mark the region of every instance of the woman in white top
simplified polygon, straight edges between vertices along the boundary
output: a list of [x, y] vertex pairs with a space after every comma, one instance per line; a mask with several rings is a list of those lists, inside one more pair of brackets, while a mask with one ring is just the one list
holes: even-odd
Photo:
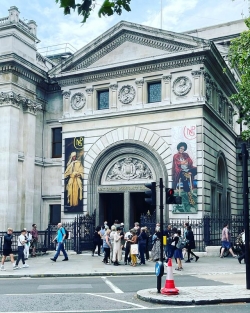
[[18, 238], [18, 257], [16, 261], [15, 266], [14, 265], [13, 269], [17, 269], [19, 268], [18, 265], [20, 260], [22, 260], [23, 266], [23, 268], [26, 268], [30, 266], [27, 264], [25, 264], [24, 253], [24, 247], [27, 242], [26, 238], [25, 237], [26, 230], [24, 228], [21, 232], [20, 236]]

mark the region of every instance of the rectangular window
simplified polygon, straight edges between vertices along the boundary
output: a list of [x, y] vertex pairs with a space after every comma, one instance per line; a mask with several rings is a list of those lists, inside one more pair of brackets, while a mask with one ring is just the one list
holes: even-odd
[[61, 205], [50, 205], [50, 219], [49, 223], [53, 225], [55, 225], [61, 222]]
[[161, 102], [161, 82], [155, 82], [153, 83], [148, 83], [148, 103]]
[[97, 95], [98, 105], [98, 110], [109, 109], [109, 90], [101, 90], [103, 91], [98, 91]]
[[53, 128], [52, 131], [52, 158], [61, 158], [62, 156], [62, 128]]

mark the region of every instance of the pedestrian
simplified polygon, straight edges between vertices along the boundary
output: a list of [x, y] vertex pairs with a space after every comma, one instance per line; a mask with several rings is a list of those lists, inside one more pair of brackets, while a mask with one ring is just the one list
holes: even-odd
[[110, 264], [110, 253], [111, 245], [110, 234], [111, 230], [109, 229], [107, 229], [104, 236], [105, 238], [103, 240], [104, 255], [104, 259], [103, 260], [104, 264]]
[[181, 240], [182, 239], [181, 234], [181, 230], [177, 230], [177, 234], [174, 235], [174, 239], [175, 247], [174, 256], [177, 262], [178, 267], [174, 269], [180, 271], [183, 269], [181, 260], [183, 260], [182, 248], [178, 248], [177, 243], [178, 245], [179, 240]]
[[18, 265], [20, 260], [22, 260], [23, 268], [28, 268], [29, 266], [29, 265], [25, 263], [24, 254], [24, 247], [27, 241], [25, 238], [25, 236], [26, 230], [24, 229], [20, 231], [22, 232], [18, 238], [18, 256], [14, 267], [13, 268], [13, 269], [17, 269], [19, 268]]
[[146, 242], [145, 253], [146, 261], [148, 261], [150, 259], [149, 254], [149, 241], [150, 233], [147, 227], [146, 226], [144, 227], [147, 238], [146, 237]]
[[92, 256], [94, 256], [95, 250], [97, 246], [98, 249], [98, 256], [101, 256], [100, 251], [103, 239], [102, 238], [101, 231], [101, 227], [99, 226], [97, 226], [94, 232], [93, 237], [93, 243]]
[[113, 224], [111, 227], [110, 237], [111, 243], [111, 252], [110, 250], [111, 254], [110, 255], [111, 263], [113, 263], [113, 258], [114, 242], [114, 236], [116, 232], [116, 228]]
[[225, 248], [228, 249], [231, 254], [234, 258], [237, 258], [237, 254], [236, 256], [233, 251], [232, 251], [230, 239], [230, 232], [228, 227], [229, 227], [228, 223], [225, 223], [222, 232], [221, 239], [222, 247], [220, 257], [221, 258], [225, 257], [223, 255]]
[[165, 256], [166, 260], [167, 263], [168, 260], [171, 248], [171, 241], [172, 243], [171, 238], [172, 226], [170, 224], [166, 227], [168, 228], [164, 230], [163, 235], [164, 236], [166, 237]]
[[140, 233], [140, 224], [137, 222], [134, 223], [134, 228], [136, 231], [136, 232], [137, 237]]
[[156, 231], [154, 235], [153, 236], [153, 244], [151, 252], [151, 259], [149, 260], [154, 261], [158, 261], [160, 258], [161, 240], [160, 242], [161, 233], [158, 230], [158, 228], [156, 228]]
[[[130, 253], [131, 257], [131, 266], [136, 266], [136, 262], [137, 262], [136, 256], [138, 253], [138, 244], [137, 244], [138, 240], [137, 231], [135, 229], [131, 229], [132, 237], [131, 239], [128, 239], [128, 242], [130, 242], [131, 246], [130, 245], [131, 251]], [[133, 247], [133, 251], [132, 248], [133, 245], [137, 245], [137, 251]]]
[[140, 261], [139, 265], [145, 265], [145, 254], [144, 256], [146, 247], [147, 234], [146, 236], [145, 228], [143, 227], [141, 227], [141, 231], [139, 236], [138, 237], [138, 246], [140, 257]]
[[103, 242], [104, 237], [105, 239], [106, 229], [105, 231], [105, 226], [103, 226], [105, 225], [101, 226], [100, 234], [102, 242], [101, 247], [101, 252], [104, 253]]
[[185, 262], [185, 263], [189, 263], [191, 262], [190, 255], [190, 254], [195, 257], [195, 262], [197, 262], [199, 258], [198, 256], [193, 253], [195, 252], [192, 252], [192, 249], [195, 249], [195, 242], [193, 232], [191, 227], [190, 225], [188, 226], [187, 227], [186, 237], [185, 237], [188, 241], [186, 248], [188, 256], [188, 258]]
[[114, 240], [113, 253], [112, 258], [114, 266], [120, 265], [119, 261], [121, 261], [122, 257], [121, 240], [123, 236], [123, 235], [119, 234], [121, 233], [121, 228], [119, 227], [117, 227], [116, 232], [114, 235]]
[[3, 254], [1, 264], [1, 271], [5, 271], [4, 264], [7, 257], [8, 256], [10, 256], [11, 262], [13, 266], [13, 270], [15, 266], [14, 258], [11, 245], [12, 245], [13, 233], [13, 229], [8, 227], [7, 232], [4, 236], [3, 250]]
[[68, 256], [65, 250], [64, 246], [66, 234], [64, 227], [63, 228], [62, 223], [58, 223], [57, 228], [58, 226], [57, 235], [53, 241], [57, 241], [57, 249], [55, 254], [53, 258], [50, 259], [55, 262], [56, 262], [61, 250], [63, 252], [64, 258], [62, 261], [69, 261]]
[[237, 236], [236, 242], [237, 246], [238, 244], [240, 248], [242, 252], [242, 254], [238, 257], [238, 261], [241, 265], [241, 261], [244, 259], [245, 261], [245, 229], [243, 229], [241, 233]]
[[25, 237], [25, 238], [27, 242], [25, 243], [24, 250], [24, 254], [25, 260], [28, 260], [29, 256], [30, 243], [32, 240], [32, 236], [30, 232], [29, 233], [25, 227], [24, 230], [26, 230]]
[[32, 250], [32, 255], [30, 256], [35, 257], [36, 257], [36, 251], [38, 243], [38, 233], [37, 226], [34, 222], [34, 224], [32, 224], [32, 230], [30, 231], [32, 238], [31, 244]]
[[126, 265], [131, 262], [130, 252], [131, 242], [128, 240], [131, 240], [133, 235], [132, 235], [131, 231], [127, 231], [129, 232], [126, 232], [124, 237], [125, 241], [125, 250], [124, 265]]

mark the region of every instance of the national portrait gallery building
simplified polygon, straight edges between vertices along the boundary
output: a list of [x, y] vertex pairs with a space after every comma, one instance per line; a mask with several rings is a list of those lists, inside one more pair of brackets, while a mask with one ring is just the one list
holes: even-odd
[[[0, 186], [0, 229], [28, 227], [34, 222], [43, 230], [48, 224], [73, 220], [76, 215], [96, 212], [96, 224], [102, 224], [105, 219], [110, 226], [116, 220], [124, 222], [127, 229], [145, 213], [154, 210], [144, 201], [145, 183], [155, 182], [158, 186], [161, 177], [165, 187], [174, 188], [176, 195], [182, 196], [182, 205], [165, 205], [164, 218], [200, 218], [207, 214], [220, 217], [242, 212], [242, 199], [239, 195], [242, 189], [241, 163], [238, 159], [240, 126], [236, 122], [239, 110], [228, 98], [237, 91], [236, 82], [237, 74], [228, 69], [227, 56], [229, 41], [245, 29], [243, 20], [183, 33], [177, 33], [122, 21], [76, 52], [45, 56], [37, 51], [37, 24], [32, 20], [26, 23], [20, 19], [18, 8], [11, 7], [5, 17], [0, 18], [0, 161], [2, 171]], [[159, 190], [157, 186], [156, 209], [159, 211]]]

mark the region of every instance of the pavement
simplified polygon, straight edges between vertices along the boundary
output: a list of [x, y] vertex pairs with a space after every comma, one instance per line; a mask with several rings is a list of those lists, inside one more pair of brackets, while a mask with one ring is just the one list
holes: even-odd
[[[194, 305], [240, 302], [250, 302], [250, 290], [246, 290], [246, 269], [244, 264], [239, 264], [237, 260], [229, 256], [228, 258], [211, 257], [200, 254], [200, 259], [196, 262], [187, 263], [183, 262], [183, 271], [177, 271], [172, 267], [174, 279], [178, 275], [190, 275], [190, 287], [182, 287], [174, 286], [179, 289], [179, 295], [163, 295], [157, 292], [156, 288], [140, 290], [137, 293], [137, 297], [144, 301], [166, 304], [177, 305]], [[25, 263], [29, 264], [29, 268], [21, 268], [13, 271], [11, 262], [5, 262], [5, 271], [0, 271], [0, 280], [4, 278], [20, 278], [29, 277], [33, 278], [52, 277], [74, 277], [97, 276], [147, 275], [155, 275], [155, 262], [146, 262], [146, 265], [138, 265], [134, 267], [127, 265], [113, 266], [115, 265], [107, 265], [102, 262], [102, 257], [96, 255], [92, 257], [90, 252], [83, 253], [78, 255], [73, 252], [69, 252], [69, 262], [62, 262], [64, 256], [59, 256], [56, 263], [49, 259], [54, 256], [54, 251], [49, 251], [47, 254], [30, 259]], [[214, 281], [214, 286], [201, 286], [197, 287], [192, 285], [192, 276]], [[165, 273], [162, 278], [162, 287], [165, 286], [167, 279], [167, 267], [165, 267]]]

